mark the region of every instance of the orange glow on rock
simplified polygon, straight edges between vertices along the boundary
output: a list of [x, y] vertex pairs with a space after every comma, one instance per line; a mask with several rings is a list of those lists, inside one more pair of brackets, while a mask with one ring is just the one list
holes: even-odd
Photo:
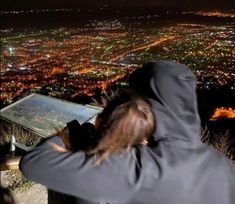
[[214, 113], [210, 119], [212, 121], [213, 121], [217, 120], [221, 118], [227, 118], [231, 119], [235, 118], [235, 109], [230, 108], [226, 108], [222, 107], [220, 108], [216, 108], [215, 112]]

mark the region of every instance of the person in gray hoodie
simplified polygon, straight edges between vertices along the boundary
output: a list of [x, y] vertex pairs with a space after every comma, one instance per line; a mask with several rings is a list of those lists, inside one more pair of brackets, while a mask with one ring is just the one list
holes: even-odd
[[[66, 152], [62, 154], [53, 150], [47, 142], [40, 145], [21, 159], [20, 169], [27, 178], [42, 184], [56, 191], [94, 202], [101, 203], [132, 204], [233, 204], [235, 200], [235, 174], [229, 161], [221, 154], [215, 150], [201, 143], [200, 138], [200, 119], [198, 113], [196, 90], [196, 78], [187, 66], [167, 61], [155, 61], [147, 64], [133, 73], [130, 77], [130, 87], [142, 95], [146, 96], [150, 101], [152, 105], [156, 120], [156, 129], [149, 142], [149, 145], [139, 145], [117, 155], [111, 155], [99, 165], [95, 166], [93, 164], [96, 159], [96, 155], [88, 157], [83, 151], [75, 152]], [[64, 145], [62, 141], [59, 137], [55, 136], [48, 140], [59, 145]]]

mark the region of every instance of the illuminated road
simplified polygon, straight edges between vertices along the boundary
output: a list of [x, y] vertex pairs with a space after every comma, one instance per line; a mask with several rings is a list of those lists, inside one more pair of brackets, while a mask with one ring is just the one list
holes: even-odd
[[217, 43], [218, 43], [218, 40], [216, 40], [213, 42], [204, 49], [204, 50], [208, 50], [209, 49]]
[[[203, 51], [199, 50], [200, 51], [194, 52], [190, 51], [186, 56], [185, 54], [185, 58], [189, 56], [199, 54], [203, 54]], [[212, 47], [218, 43], [218, 40], [215, 40], [215, 41], [209, 44], [204, 50], [204, 51], [208, 50]]]
[[167, 36], [169, 37], [165, 37], [157, 40], [151, 43], [152, 44], [144, 45], [140, 46], [136, 48], [134, 48], [131, 50], [129, 50], [119, 55], [114, 58], [110, 59], [110, 63], [111, 62], [115, 61], [131, 52], [133, 52], [141, 50], [148, 49], [152, 47], [154, 47], [162, 43], [176, 38], [176, 37], [180, 37], [178, 36]]

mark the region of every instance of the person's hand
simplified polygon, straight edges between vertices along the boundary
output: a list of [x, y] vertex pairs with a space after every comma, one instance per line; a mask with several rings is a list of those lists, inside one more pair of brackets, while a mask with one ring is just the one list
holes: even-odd
[[71, 150], [71, 141], [69, 131], [67, 127], [62, 130], [58, 132], [57, 133], [58, 136], [62, 139], [65, 146], [65, 149], [70, 150]]

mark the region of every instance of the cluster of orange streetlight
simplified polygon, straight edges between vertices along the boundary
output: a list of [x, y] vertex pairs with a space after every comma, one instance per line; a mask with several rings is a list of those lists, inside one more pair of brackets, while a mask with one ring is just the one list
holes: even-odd
[[210, 119], [211, 121], [215, 121], [221, 118], [235, 119], [235, 109], [230, 108], [232, 107], [227, 108], [223, 107], [219, 107], [221, 108], [216, 108], [216, 109], [213, 114], [211, 118]]

